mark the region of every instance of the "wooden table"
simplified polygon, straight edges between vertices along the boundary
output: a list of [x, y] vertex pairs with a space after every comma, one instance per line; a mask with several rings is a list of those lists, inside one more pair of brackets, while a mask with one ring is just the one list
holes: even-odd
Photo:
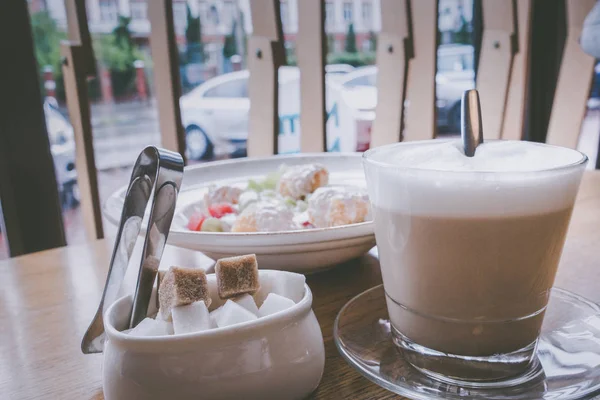
[[[81, 338], [96, 309], [105, 279], [112, 244], [105, 241], [98, 241], [85, 246], [74, 246], [41, 252], [0, 262], [0, 399], [102, 399], [101, 372], [101, 355], [83, 355], [79, 348]], [[332, 336], [333, 321], [340, 308], [353, 296], [381, 282], [377, 259], [371, 253], [357, 260], [341, 265], [330, 271], [307, 277], [314, 296], [314, 310], [321, 325], [325, 341], [326, 357], [325, 373], [318, 390], [310, 397], [316, 399], [389, 399], [398, 397], [380, 388], [361, 376], [344, 361], [336, 350]], [[576, 204], [556, 284], [600, 303], [600, 178], [600, 172], [586, 172]], [[207, 262], [193, 259], [196, 255], [172, 248], [166, 254], [167, 262]]]

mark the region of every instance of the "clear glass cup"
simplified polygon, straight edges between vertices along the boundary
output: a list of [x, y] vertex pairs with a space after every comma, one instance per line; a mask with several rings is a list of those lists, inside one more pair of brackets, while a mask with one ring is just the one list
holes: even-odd
[[[536, 346], [550, 292], [558, 266], [572, 210], [587, 157], [576, 150], [563, 149], [568, 156], [564, 164], [547, 169], [520, 171], [514, 168], [507, 172], [458, 171], [436, 170], [400, 166], [390, 162], [394, 155], [417, 146], [440, 144], [439, 140], [391, 144], [366, 151], [363, 158], [368, 190], [372, 205], [376, 238], [387, 305], [395, 344], [412, 365], [434, 378], [448, 382], [479, 386], [492, 385], [509, 386], [522, 382], [533, 365]], [[553, 145], [532, 144], [543, 156], [552, 156], [557, 149]]]

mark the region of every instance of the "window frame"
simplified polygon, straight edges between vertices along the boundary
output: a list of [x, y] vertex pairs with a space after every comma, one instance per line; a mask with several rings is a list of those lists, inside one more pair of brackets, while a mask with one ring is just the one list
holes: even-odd
[[349, 1], [344, 1], [342, 5], [342, 14], [344, 22], [348, 25], [354, 22], [353, 7], [354, 7], [353, 2]]
[[326, 1], [325, 6], [325, 26], [326, 30], [331, 30], [335, 29], [336, 20], [335, 9], [335, 3], [332, 1]]
[[367, 0], [363, 0], [361, 3], [361, 14], [363, 26], [365, 26], [368, 30], [372, 29], [373, 23], [373, 5], [371, 1]]

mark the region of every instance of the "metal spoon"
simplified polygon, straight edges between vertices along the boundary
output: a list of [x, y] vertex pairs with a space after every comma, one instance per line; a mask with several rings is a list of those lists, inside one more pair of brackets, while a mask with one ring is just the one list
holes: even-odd
[[154, 195], [151, 201], [150, 212], [136, 289], [132, 306], [129, 327], [133, 327], [145, 318], [154, 282], [175, 209], [176, 200], [183, 176], [184, 163], [180, 154], [151, 146], [144, 149], [136, 161], [125, 198], [122, 214], [106, 282], [100, 303], [94, 318], [84, 336], [81, 345], [82, 352], [86, 354], [102, 352], [105, 338], [103, 318], [105, 311], [117, 298], [137, 238], [139, 234], [146, 207], [154, 188]]
[[461, 135], [464, 148], [464, 152], [467, 157], [473, 157], [475, 153], [477, 146], [483, 143], [483, 134], [480, 101], [478, 91], [474, 89], [463, 92], [461, 106]]

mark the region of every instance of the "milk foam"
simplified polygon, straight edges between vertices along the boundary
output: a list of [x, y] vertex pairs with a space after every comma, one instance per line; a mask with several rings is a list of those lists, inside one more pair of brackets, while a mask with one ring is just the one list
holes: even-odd
[[[364, 162], [371, 202], [376, 207], [409, 214], [445, 216], [475, 216], [527, 215], [560, 210], [573, 205], [585, 163], [581, 163], [584, 157], [581, 153], [570, 149], [523, 141], [496, 141], [486, 142], [478, 146], [474, 157], [465, 157], [460, 140], [432, 140], [428, 141], [401, 143], [373, 149], [366, 153]], [[561, 168], [579, 163], [579, 167]]]
[[450, 141], [425, 141], [422, 146], [412, 145], [391, 147], [382, 151], [376, 156], [378, 160], [398, 166], [422, 169], [448, 171], [517, 172], [527, 172], [551, 169], [575, 163], [581, 160], [581, 153], [566, 148], [542, 145], [538, 143], [519, 141], [497, 141], [485, 142], [478, 146], [475, 155], [471, 157], [465, 157], [460, 139]]

